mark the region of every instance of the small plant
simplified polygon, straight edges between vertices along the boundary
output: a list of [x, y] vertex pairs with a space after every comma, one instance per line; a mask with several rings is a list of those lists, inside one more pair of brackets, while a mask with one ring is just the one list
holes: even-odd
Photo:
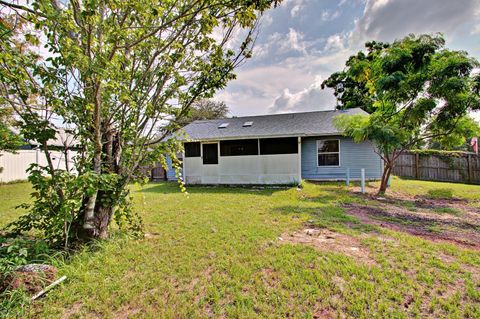
[[449, 199], [453, 198], [453, 192], [451, 189], [445, 188], [440, 188], [436, 189], [433, 189], [428, 191], [428, 196], [433, 199]]
[[36, 263], [43, 262], [48, 259], [51, 252], [46, 242], [26, 239], [9, 239], [0, 237], [0, 281], [3, 281], [7, 275], [14, 271], [19, 266], [31, 263]]

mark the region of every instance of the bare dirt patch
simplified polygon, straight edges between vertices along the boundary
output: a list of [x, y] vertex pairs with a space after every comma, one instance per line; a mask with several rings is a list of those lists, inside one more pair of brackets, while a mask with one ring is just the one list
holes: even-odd
[[448, 242], [475, 249], [480, 249], [480, 220], [473, 218], [468, 218], [443, 214], [439, 214], [425, 209], [412, 212], [405, 208], [396, 206], [387, 202], [382, 202], [375, 207], [356, 204], [345, 205], [346, 213], [356, 216], [364, 223], [383, 227], [421, 237], [434, 241], [441, 242]]
[[75, 303], [69, 308], [66, 308], [63, 313], [61, 317], [61, 319], [68, 319], [77, 315], [80, 311], [82, 307], [83, 303], [79, 301]]
[[309, 245], [322, 251], [338, 253], [346, 255], [366, 264], [370, 265], [375, 264], [375, 260], [371, 257], [370, 252], [367, 247], [362, 246], [359, 238], [339, 233], [333, 232], [327, 229], [320, 229], [308, 228], [291, 234], [287, 233], [282, 235], [279, 239], [284, 243], [303, 244]]

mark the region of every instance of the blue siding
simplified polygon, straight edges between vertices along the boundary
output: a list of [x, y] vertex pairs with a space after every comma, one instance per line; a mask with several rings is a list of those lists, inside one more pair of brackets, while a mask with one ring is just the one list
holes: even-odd
[[172, 166], [172, 161], [170, 157], [168, 156], [166, 156], [166, 160], [168, 168], [168, 169], [166, 172], [166, 176], [168, 181], [177, 181], [177, 179], [175, 175], [175, 171], [173, 167]]
[[[306, 179], [329, 180], [344, 180], [346, 177], [346, 170], [350, 167], [350, 179], [359, 179], [361, 175], [361, 168], [365, 168], [365, 174], [367, 179], [380, 179], [382, 171], [382, 161], [378, 154], [375, 153], [373, 145], [369, 142], [355, 143], [349, 138], [343, 137], [314, 137], [302, 139], [302, 178]], [[317, 152], [316, 141], [319, 139], [340, 139], [340, 167], [317, 167]]]

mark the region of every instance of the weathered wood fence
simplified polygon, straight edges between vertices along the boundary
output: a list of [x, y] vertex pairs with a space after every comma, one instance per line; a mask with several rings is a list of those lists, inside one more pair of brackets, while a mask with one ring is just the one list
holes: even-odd
[[440, 154], [434, 153], [430, 154], [420, 153], [408, 152], [403, 154], [397, 159], [396, 164], [393, 170], [394, 175], [422, 180], [442, 181], [468, 183], [475, 184], [480, 184], [480, 156], [473, 153]]

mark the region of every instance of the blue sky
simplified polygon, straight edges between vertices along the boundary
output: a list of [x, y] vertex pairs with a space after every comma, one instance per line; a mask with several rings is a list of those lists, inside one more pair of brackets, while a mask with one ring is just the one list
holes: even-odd
[[262, 18], [262, 22], [253, 57], [237, 70], [237, 79], [230, 82], [225, 90], [218, 93], [215, 98], [226, 102], [232, 114], [237, 116], [259, 114], [308, 111], [332, 109], [336, 105], [331, 91], [320, 89], [320, 83], [332, 73], [342, 68], [347, 58], [362, 48], [364, 43], [369, 40], [391, 41], [401, 38], [410, 33], [428, 33], [441, 32], [445, 35], [448, 48], [468, 51], [471, 55], [480, 59], [480, 0], [284, 0], [280, 6], [267, 12]]

